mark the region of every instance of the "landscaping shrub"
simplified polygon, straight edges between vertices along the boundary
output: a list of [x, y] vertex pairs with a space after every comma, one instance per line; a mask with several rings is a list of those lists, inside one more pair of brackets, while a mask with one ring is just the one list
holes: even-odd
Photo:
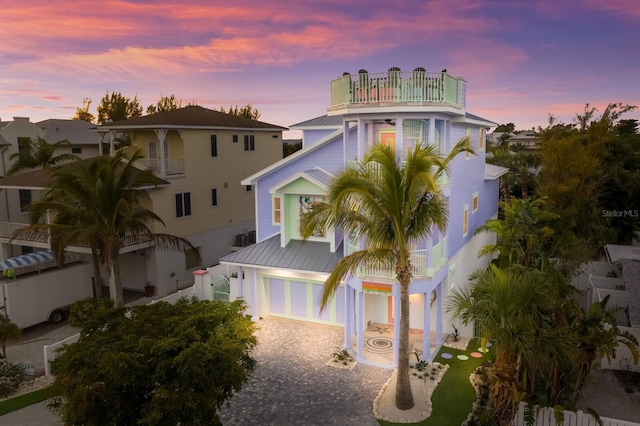
[[80, 327], [85, 324], [88, 320], [92, 319], [97, 313], [114, 307], [114, 302], [110, 298], [104, 297], [97, 298], [90, 297], [74, 302], [70, 307], [70, 309], [68, 321], [70, 325]]
[[5, 360], [1, 360], [0, 363], [0, 399], [14, 394], [23, 380], [23, 372], [20, 367]]

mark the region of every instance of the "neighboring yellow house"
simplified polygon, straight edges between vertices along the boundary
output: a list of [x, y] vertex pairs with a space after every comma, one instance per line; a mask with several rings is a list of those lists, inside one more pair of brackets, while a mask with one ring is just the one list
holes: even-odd
[[[114, 152], [120, 140], [129, 139], [132, 149], [139, 149], [145, 158], [138, 164], [141, 169], [148, 168], [154, 170], [158, 178], [157, 187], [140, 190], [143, 204], [162, 218], [167, 228], [156, 223], [154, 232], [176, 235], [187, 239], [196, 247], [201, 259], [192, 252], [159, 251], [148, 241], [127, 241], [121, 251], [120, 261], [124, 289], [143, 291], [148, 286], [153, 286], [156, 294], [164, 294], [194, 282], [192, 271], [217, 264], [220, 258], [231, 253], [238, 246], [245, 246], [255, 241], [255, 200], [253, 186], [240, 184], [242, 180], [281, 159], [283, 155], [282, 133], [286, 128], [195, 106], [183, 108], [92, 127], [95, 145], [101, 155]], [[48, 241], [8, 241], [13, 231], [27, 225], [29, 217], [25, 214], [1, 223], [0, 242], [6, 257], [17, 256], [25, 251], [49, 249]], [[6, 192], [34, 191], [34, 200], [50, 185], [51, 171], [43, 169], [0, 179], [0, 188]], [[69, 247], [67, 251], [88, 255], [91, 251], [86, 247]], [[105, 269], [103, 278], [108, 276]]]
[[98, 131], [111, 152], [116, 149], [118, 138], [127, 135], [133, 148], [140, 149], [145, 158], [139, 166], [151, 168], [167, 185], [146, 191], [146, 205], [164, 220], [166, 229], [157, 224], [155, 232], [171, 234], [189, 239], [199, 252], [202, 262], [198, 262], [194, 253], [182, 253], [170, 251], [156, 251], [152, 247], [122, 256], [121, 260], [127, 272], [123, 276], [126, 288], [141, 289], [147, 283], [156, 286], [158, 294], [166, 293], [193, 282], [192, 270], [217, 264], [220, 258], [230, 253], [236, 247], [254, 242], [255, 218], [254, 187], [239, 184], [242, 180], [282, 158], [283, 152], [282, 132], [288, 128], [223, 113], [198, 106], [189, 106], [184, 108], [106, 124], [98, 127]]

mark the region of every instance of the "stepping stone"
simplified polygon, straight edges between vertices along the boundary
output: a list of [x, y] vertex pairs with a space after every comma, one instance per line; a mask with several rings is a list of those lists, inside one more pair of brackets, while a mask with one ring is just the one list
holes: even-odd
[[465, 355], [459, 355], [456, 357], [460, 360], [464, 361], [469, 359], [469, 357]]
[[478, 348], [478, 352], [483, 352], [485, 353], [489, 351], [489, 349], [487, 348]]
[[448, 353], [442, 353], [441, 356], [442, 358], [446, 359], [450, 359], [454, 356], [452, 354]]
[[483, 354], [479, 352], [472, 352], [470, 355], [470, 356], [475, 358], [479, 358], [483, 356]]

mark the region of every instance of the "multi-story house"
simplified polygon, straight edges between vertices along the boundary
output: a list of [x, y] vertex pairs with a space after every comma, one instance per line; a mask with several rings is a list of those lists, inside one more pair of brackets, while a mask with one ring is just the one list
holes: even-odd
[[[91, 130], [95, 125], [83, 121], [54, 119], [33, 123], [26, 117], [14, 117], [13, 121], [0, 122], [0, 176], [5, 177], [15, 161], [9, 157], [24, 150], [29, 150], [31, 145], [41, 138], [52, 144], [64, 141], [69, 143], [60, 145], [56, 149], [54, 155], [68, 153], [77, 155], [81, 158], [88, 158], [99, 154], [99, 136], [96, 132]], [[38, 191], [28, 185], [18, 188], [10, 188], [0, 187], [0, 258], [7, 258], [21, 255], [32, 251], [33, 247], [27, 245], [7, 244], [8, 238], [14, 230], [28, 222], [27, 206], [38, 197]]]
[[[140, 197], [144, 205], [161, 217], [166, 226], [154, 224], [154, 232], [171, 234], [188, 239], [197, 249], [188, 252], [164, 251], [156, 250], [152, 242], [133, 238], [124, 242], [120, 257], [124, 289], [141, 290], [155, 287], [155, 291], [161, 295], [193, 282], [193, 270], [218, 263], [219, 259], [237, 247], [249, 244], [254, 236], [255, 212], [252, 184], [241, 185], [240, 181], [282, 158], [282, 133], [286, 128], [195, 106], [189, 106], [184, 108], [106, 124], [94, 128], [100, 152], [114, 152], [119, 141], [126, 140], [131, 146], [127, 149], [140, 151], [144, 157], [137, 167], [152, 169], [158, 177], [157, 186], [140, 189]], [[44, 191], [50, 185], [50, 170], [41, 170], [10, 177], [0, 181], [0, 187]], [[48, 241], [11, 241], [12, 244], [47, 248]], [[89, 253], [88, 247], [69, 247], [69, 251]], [[2, 234], [2, 243], [9, 245], [8, 235]], [[24, 226], [28, 220], [24, 220], [12, 226]]]
[[[255, 320], [269, 315], [344, 327], [344, 347], [353, 349], [359, 362], [396, 367], [398, 356], [400, 289], [392, 270], [361, 267], [357, 275], [348, 277], [324, 312], [319, 310], [324, 281], [338, 260], [364, 243], [352, 240], [339, 229], [332, 229], [303, 241], [299, 232], [299, 217], [317, 202], [322, 201], [333, 176], [352, 160], [362, 160], [372, 145], [378, 142], [394, 146], [400, 162], [415, 144], [434, 144], [444, 156], [460, 140], [468, 136], [477, 155], [461, 154], [452, 161], [449, 175], [441, 181], [441, 190], [448, 201], [449, 223], [447, 230], [434, 230], [433, 236], [417, 244], [412, 254], [413, 278], [410, 288], [410, 320], [412, 349], [428, 360], [433, 344], [443, 343], [444, 333], [452, 331], [455, 324], [463, 334], [472, 335], [471, 327], [465, 328], [446, 317], [443, 303], [453, 286], [465, 286], [472, 271], [487, 266], [491, 258], [477, 256], [482, 247], [495, 241], [495, 236], [488, 233], [475, 234], [475, 229], [497, 215], [499, 178], [507, 169], [485, 163], [486, 130], [496, 124], [466, 111], [466, 81], [443, 72], [432, 73], [419, 68], [407, 73], [392, 67], [387, 73], [372, 74], [362, 70], [355, 77], [347, 73], [331, 83], [331, 103], [327, 115], [293, 125], [291, 129], [303, 131], [303, 149], [242, 180], [242, 184], [255, 186], [257, 244], [226, 256], [220, 261], [230, 268], [237, 280], [232, 280], [231, 297], [244, 297]], [[214, 291], [219, 280], [213, 277]]]

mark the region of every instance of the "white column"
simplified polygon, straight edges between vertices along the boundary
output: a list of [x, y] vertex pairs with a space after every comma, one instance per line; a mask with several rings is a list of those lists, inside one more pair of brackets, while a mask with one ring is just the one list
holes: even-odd
[[357, 325], [357, 352], [356, 356], [358, 360], [362, 360], [364, 357], [363, 351], [364, 343], [364, 299], [362, 290], [357, 290], [357, 311], [356, 315]]
[[252, 317], [252, 321], [257, 322], [260, 316], [259, 314], [260, 310], [259, 307], [258, 286], [257, 273], [255, 269], [253, 269], [253, 298]]
[[437, 287], [437, 313], [436, 336], [436, 344], [442, 344], [443, 340], [442, 336], [443, 320], [443, 281], [440, 281]]
[[364, 122], [360, 117], [357, 122], [357, 153], [356, 151], [358, 161], [362, 161], [364, 157], [366, 150], [365, 146], [367, 137], [366, 132], [366, 127]]
[[350, 159], [350, 158], [347, 157], [348, 146], [349, 132], [349, 122], [345, 120], [343, 120], [343, 163], [345, 166]]
[[115, 132], [110, 130], [109, 133], [109, 155], [113, 157], [115, 153], [115, 142], [114, 144], [115, 136]]
[[431, 343], [430, 336], [430, 317], [431, 313], [430, 304], [430, 292], [424, 292], [424, 303], [425, 307], [424, 312], [423, 335], [423, 343], [422, 352], [423, 350], [422, 359], [425, 360], [431, 360], [430, 347]]
[[404, 139], [403, 132], [403, 118], [399, 117], [395, 119], [396, 125], [396, 132], [395, 149], [396, 153], [399, 157], [400, 161], [402, 162], [406, 160], [406, 154], [404, 150], [404, 146], [403, 139]]
[[244, 295], [243, 288], [243, 281], [244, 277], [243, 274], [243, 270], [241, 266], [237, 266], [236, 273], [237, 273], [238, 293], [241, 297], [245, 296]]
[[352, 289], [349, 284], [345, 283], [345, 298], [344, 296], [345, 304], [344, 310], [345, 314], [344, 339], [344, 348], [351, 350], [352, 322], [352, 308], [351, 310], [352, 302]]
[[[433, 117], [429, 119], [428, 136], [428, 144], [430, 145], [434, 144], [435, 140], [435, 120]], [[442, 139], [441, 137], [441, 141], [442, 143]]]
[[167, 173], [166, 166], [167, 160], [166, 162], [167, 154], [165, 151], [165, 143], [167, 132], [167, 130], [155, 130], [155, 132], [159, 141], [160, 163], [160, 177], [164, 179]]

